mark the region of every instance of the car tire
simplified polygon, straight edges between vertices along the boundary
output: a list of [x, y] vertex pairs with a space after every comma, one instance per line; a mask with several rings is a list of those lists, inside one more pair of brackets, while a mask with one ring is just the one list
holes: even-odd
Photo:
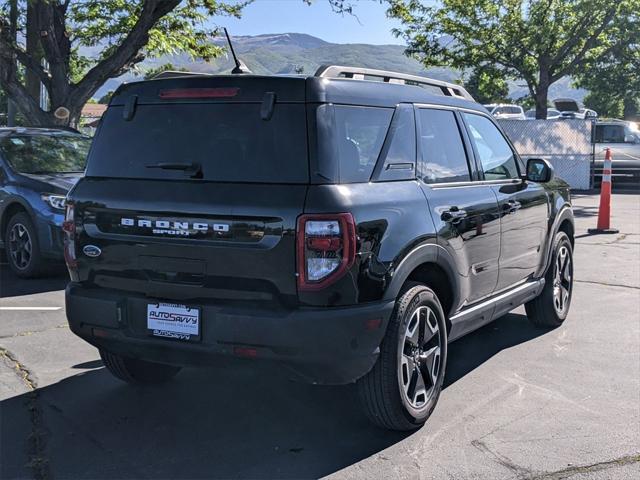
[[560, 326], [567, 317], [571, 301], [573, 286], [573, 265], [572, 244], [567, 234], [561, 231], [555, 234], [552, 251], [552, 262], [549, 266], [545, 278], [545, 285], [541, 293], [534, 299], [525, 304], [525, 310], [530, 321], [537, 326], [545, 328], [554, 328]]
[[154, 384], [163, 383], [169, 380], [179, 373], [181, 367], [174, 366], [125, 357], [100, 349], [100, 355], [103, 362], [112, 375], [119, 379], [131, 384]]
[[9, 219], [5, 233], [5, 251], [8, 263], [11, 269], [17, 276], [25, 278], [32, 278], [40, 276], [45, 273], [45, 263], [40, 250], [36, 229], [29, 215], [25, 212], [18, 212]]
[[373, 423], [385, 429], [401, 431], [413, 430], [421, 427], [432, 413], [436, 405], [443, 385], [447, 354], [447, 333], [444, 312], [436, 295], [429, 287], [413, 284], [408, 286], [398, 299], [390, 320], [386, 335], [381, 345], [378, 359], [372, 370], [357, 382], [358, 394], [365, 413]]

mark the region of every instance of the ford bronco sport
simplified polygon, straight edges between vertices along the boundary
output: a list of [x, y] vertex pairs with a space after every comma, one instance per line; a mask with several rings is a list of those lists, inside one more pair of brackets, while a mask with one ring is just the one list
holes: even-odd
[[523, 304], [531, 321], [542, 327], [558, 327], [567, 316], [572, 292], [573, 221], [568, 185], [553, 176], [552, 167], [543, 159], [530, 159], [526, 168], [494, 119], [458, 85], [389, 72], [332, 66], [306, 77], [222, 76], [179, 76], [123, 85], [116, 91], [99, 127], [89, 155], [86, 175], [71, 191], [67, 200], [65, 254], [71, 279], [66, 291], [66, 309], [71, 331], [97, 347], [108, 370], [127, 383], [167, 381], [186, 365], [206, 364], [226, 355], [280, 362], [304, 381], [321, 384], [356, 384], [366, 413], [376, 425], [405, 431], [421, 426], [433, 411], [443, 385], [448, 343]]

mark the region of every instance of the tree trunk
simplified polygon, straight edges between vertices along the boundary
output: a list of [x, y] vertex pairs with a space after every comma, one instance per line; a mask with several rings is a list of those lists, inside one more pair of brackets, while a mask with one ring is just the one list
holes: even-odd
[[[26, 38], [26, 50], [35, 63], [41, 64], [43, 57], [43, 53], [39, 38], [39, 33], [37, 17], [37, 13], [33, 2], [27, 2]], [[41, 88], [41, 82], [39, 77], [30, 68], [25, 68], [25, 86], [30, 95], [40, 104]]]
[[636, 121], [640, 121], [640, 102], [637, 98], [629, 97], [625, 97], [623, 100], [624, 109], [623, 113], [623, 117], [625, 120]]
[[535, 99], [536, 105], [536, 119], [547, 119], [548, 105], [547, 107], [548, 100], [549, 80], [549, 76], [548, 72], [541, 68], [540, 75], [538, 85], [536, 91]]

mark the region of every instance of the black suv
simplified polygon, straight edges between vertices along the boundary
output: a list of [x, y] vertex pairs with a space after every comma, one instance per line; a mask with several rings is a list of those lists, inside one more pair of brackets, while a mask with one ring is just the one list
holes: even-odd
[[72, 331], [98, 348], [107, 369], [124, 381], [147, 383], [168, 380], [184, 366], [215, 362], [220, 354], [281, 362], [306, 382], [326, 384], [357, 384], [366, 414], [379, 426], [402, 430], [420, 427], [433, 411], [443, 385], [448, 343], [523, 304], [535, 325], [558, 327], [567, 316], [572, 292], [573, 218], [567, 184], [556, 178], [547, 162], [533, 158], [525, 168], [511, 144], [487, 112], [459, 86], [423, 78], [387, 72], [331, 66], [307, 77], [219, 76], [185, 76], [127, 84], [117, 89], [95, 135], [85, 176], [69, 194], [66, 218], [66, 256], [72, 281], [66, 291], [66, 310]]

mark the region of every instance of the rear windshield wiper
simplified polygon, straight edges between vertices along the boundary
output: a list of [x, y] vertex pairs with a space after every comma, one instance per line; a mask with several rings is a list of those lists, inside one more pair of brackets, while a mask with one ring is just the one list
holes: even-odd
[[202, 178], [202, 168], [200, 164], [192, 162], [179, 162], [175, 163], [167, 162], [162, 162], [155, 164], [148, 164], [144, 166], [147, 168], [154, 168], [168, 170], [179, 170], [183, 171], [191, 176], [191, 178]]

